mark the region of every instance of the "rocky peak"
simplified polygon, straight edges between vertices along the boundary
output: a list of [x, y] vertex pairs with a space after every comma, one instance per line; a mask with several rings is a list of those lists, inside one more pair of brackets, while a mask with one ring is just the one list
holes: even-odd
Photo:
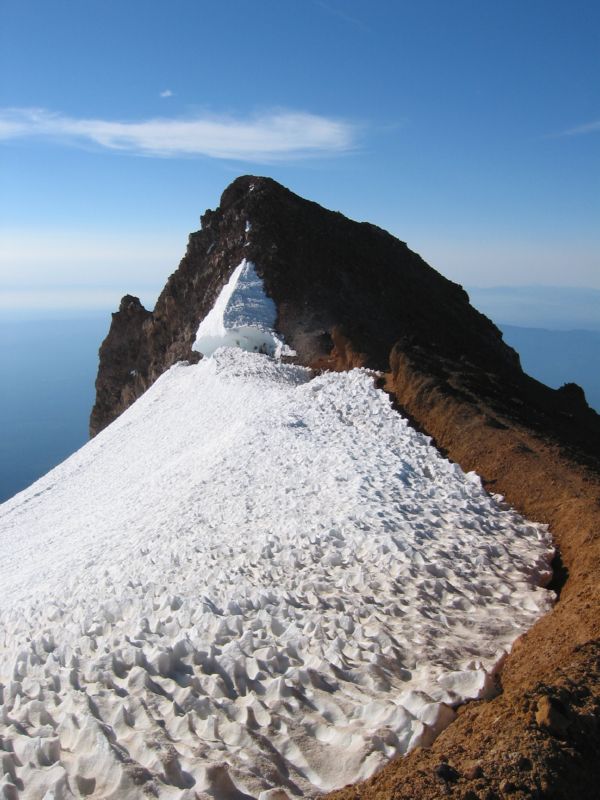
[[213, 306], [221, 290], [243, 259], [253, 263], [267, 295], [276, 304], [276, 331], [296, 353], [297, 362], [317, 368], [344, 369], [362, 365], [386, 373], [409, 361], [438, 386], [469, 396], [529, 393], [528, 400], [565, 416], [576, 406], [555, 399], [522, 373], [516, 352], [506, 345], [495, 325], [470, 305], [467, 293], [458, 285], [440, 275], [404, 243], [373, 224], [356, 222], [296, 195], [270, 178], [244, 175], [225, 188], [218, 209], [206, 211], [201, 218], [201, 229], [189, 236], [186, 254], [165, 285], [152, 312], [145, 310], [137, 298], [126, 294], [112, 320], [111, 328], [101, 348], [96, 401], [89, 426], [93, 436], [112, 421], [175, 362], [200, 358], [192, 348], [198, 327]]

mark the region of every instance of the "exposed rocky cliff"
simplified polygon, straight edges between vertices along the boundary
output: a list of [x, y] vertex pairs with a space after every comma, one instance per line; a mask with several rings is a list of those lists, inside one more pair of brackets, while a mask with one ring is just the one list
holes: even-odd
[[595, 798], [600, 778], [600, 547], [600, 417], [587, 407], [582, 391], [572, 385], [553, 391], [522, 373], [517, 354], [503, 342], [499, 330], [469, 304], [466, 292], [434, 271], [404, 244], [374, 225], [354, 222], [298, 197], [270, 179], [245, 176], [233, 182], [223, 194], [218, 210], [204, 213], [201, 231], [191, 234], [186, 255], [168, 282], [152, 312], [144, 310], [136, 298], [125, 296], [101, 350], [96, 402], [91, 419], [92, 435], [106, 426], [177, 360], [199, 357], [191, 349], [199, 323], [242, 258], [252, 260], [277, 308], [277, 330], [297, 353], [297, 360], [316, 368], [345, 369], [363, 365], [377, 370], [399, 407], [465, 470], [477, 470], [491, 491], [499, 492], [529, 518], [548, 523], [559, 548], [553, 585], [561, 597], [554, 610], [517, 643], [503, 670], [503, 693], [491, 702], [469, 704], [432, 747], [396, 761], [366, 784], [341, 791], [339, 798], [525, 798]]
[[152, 312], [145, 311], [136, 298], [124, 296], [101, 350], [96, 402], [91, 419], [91, 434], [99, 432], [176, 361], [198, 357], [190, 351], [198, 325], [212, 306], [219, 291], [243, 257], [253, 262], [278, 310], [277, 327], [303, 364], [314, 364], [324, 359], [344, 360], [352, 350], [352, 361], [386, 371], [393, 346], [401, 340], [408, 346], [421, 346], [438, 355], [481, 368], [491, 361], [496, 369], [519, 372], [517, 355], [502, 340], [499, 330], [471, 306], [463, 289], [440, 275], [404, 244], [373, 224], [357, 223], [303, 199], [268, 178], [245, 176], [234, 181], [223, 193], [219, 208], [202, 215], [202, 229], [190, 235], [186, 254], [175, 273], [171, 275]]

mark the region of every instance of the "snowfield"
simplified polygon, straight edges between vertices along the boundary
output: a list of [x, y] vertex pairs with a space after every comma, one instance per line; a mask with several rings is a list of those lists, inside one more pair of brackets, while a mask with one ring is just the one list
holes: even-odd
[[175, 366], [120, 418], [74, 456], [1, 508], [1, 733], [4, 780], [26, 788], [26, 797], [54, 796], [143, 797], [144, 782], [154, 782], [160, 797], [226, 796], [226, 785], [256, 797], [267, 788], [284, 786], [289, 795], [327, 789], [370, 774], [390, 756], [431, 740], [453, 717], [452, 705], [488, 690], [492, 671], [516, 637], [549, 608], [549, 593], [535, 586], [547, 577], [551, 550], [547, 533], [486, 496], [476, 475], [464, 475], [407, 425], [364, 371], [311, 377], [308, 371], [261, 356], [227, 348], [196, 366]]
[[2, 760], [0, 797], [13, 798], [271, 798], [311, 796], [369, 775], [391, 756], [430, 742], [454, 718], [457, 703], [494, 692], [494, 672], [518, 635], [550, 608], [552, 594], [539, 586], [548, 580], [552, 549], [546, 528], [528, 522], [484, 491], [478, 478], [446, 460], [399, 416], [365, 370], [319, 375], [260, 354], [228, 347], [195, 365], [176, 364], [115, 422], [44, 478], [0, 507], [0, 756]]

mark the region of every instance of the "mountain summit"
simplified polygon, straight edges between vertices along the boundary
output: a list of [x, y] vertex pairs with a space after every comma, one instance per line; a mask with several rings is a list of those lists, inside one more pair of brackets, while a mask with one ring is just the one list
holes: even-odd
[[296, 195], [268, 177], [243, 176], [234, 181], [223, 193], [218, 210], [204, 213], [201, 230], [190, 235], [186, 255], [165, 286], [152, 312], [147, 312], [133, 296], [124, 297], [101, 350], [96, 402], [91, 419], [91, 434], [99, 432], [176, 361], [194, 359], [192, 348], [198, 325], [212, 307], [221, 289], [244, 258], [254, 265], [275, 308], [275, 328], [295, 352], [299, 364], [343, 368], [360, 365], [379, 370], [389, 370], [391, 352], [397, 343], [423, 347], [440, 358], [451, 359], [483, 368], [490, 364], [500, 371], [518, 371], [518, 355], [504, 343], [497, 328], [470, 305], [463, 288], [444, 278], [399, 240], [372, 224], [355, 222]]
[[374, 224], [356, 222], [302, 198], [268, 177], [242, 176], [227, 187], [216, 210], [208, 210], [201, 216], [201, 229], [189, 236], [187, 251], [176, 271], [169, 277], [153, 311], [145, 310], [136, 296], [124, 296], [100, 351], [96, 401], [90, 418], [90, 432], [94, 436], [142, 394], [165, 371], [179, 360], [197, 361], [199, 354], [193, 349], [198, 327], [243, 259], [253, 264], [274, 309], [273, 328], [295, 353], [295, 363], [318, 368], [341, 369], [363, 366], [388, 374], [387, 387], [409, 415], [423, 413], [413, 405], [414, 392], [437, 391], [475, 403], [493, 426], [508, 414], [544, 433], [552, 429], [587, 458], [600, 453], [600, 418], [588, 408], [583, 392], [572, 383], [554, 392], [523, 373], [517, 353], [503, 342], [500, 330], [472, 306], [464, 289], [441, 275], [402, 242]]

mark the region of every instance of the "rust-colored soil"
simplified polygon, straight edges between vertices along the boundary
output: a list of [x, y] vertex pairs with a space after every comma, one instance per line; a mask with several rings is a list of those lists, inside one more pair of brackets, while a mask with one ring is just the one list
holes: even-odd
[[[530, 407], [514, 413], [519, 404], [494, 400], [490, 391], [470, 394], [465, 375], [438, 380], [398, 347], [391, 355], [391, 370], [386, 377], [386, 388], [415, 423], [433, 437], [436, 444], [464, 469], [478, 471], [490, 491], [501, 494], [526, 517], [549, 525], [559, 552], [555, 565], [554, 584], [560, 595], [554, 610], [517, 641], [502, 671], [502, 693], [492, 701], [465, 704], [457, 720], [429, 747], [395, 760], [368, 781], [331, 793], [332, 800], [406, 798], [422, 799], [450, 797], [468, 800], [503, 798], [600, 798], [600, 475], [592, 457], [587, 459], [578, 448], [570, 449], [563, 438], [545, 433]], [[361, 361], [341, 339], [329, 366], [345, 368]]]

